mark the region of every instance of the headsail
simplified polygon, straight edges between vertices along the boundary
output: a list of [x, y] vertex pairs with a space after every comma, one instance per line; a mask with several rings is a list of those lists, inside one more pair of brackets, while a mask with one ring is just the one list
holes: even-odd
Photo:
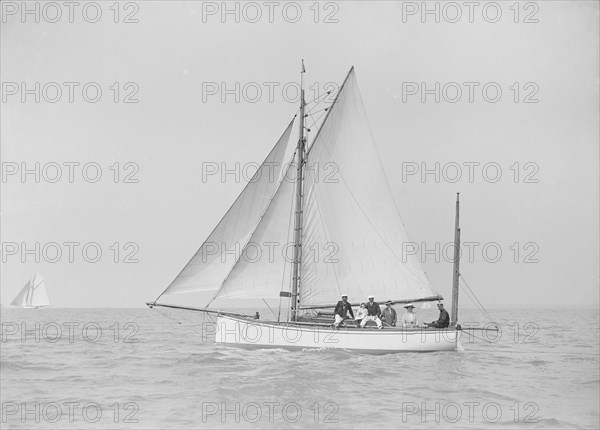
[[11, 303], [12, 306], [24, 307], [28, 306], [28, 300], [27, 300], [31, 290], [30, 285], [31, 281], [29, 279]]
[[[302, 273], [300, 299], [302, 307], [334, 305], [342, 293], [348, 293], [351, 301], [365, 300], [368, 294], [374, 294], [377, 299], [410, 300], [434, 299], [440, 296], [432, 288], [417, 258], [403, 250], [403, 245], [409, 241], [396, 207], [376, 149], [353, 69], [351, 69], [329, 114], [309, 151], [305, 179]], [[326, 170], [331, 173], [326, 177], [322, 174]], [[317, 256], [311, 249], [319, 251]]]
[[277, 191], [264, 215], [261, 219], [236, 264], [216, 295], [214, 299], [235, 299], [242, 298], [265, 299], [278, 299], [280, 291], [289, 288], [293, 245], [293, 220], [291, 216], [293, 207], [294, 187], [296, 179], [296, 165], [291, 162]]
[[[159, 298], [163, 301], [172, 302], [181, 302], [181, 298], [172, 296], [184, 293], [205, 293], [205, 297], [209, 296], [219, 290], [239, 259], [241, 252], [246, 246], [261, 217], [270, 203], [279, 185], [288, 151], [289, 140], [294, 121], [292, 120], [274, 147], [255, 174], [219, 223], [187, 264]], [[204, 306], [207, 302], [201, 303], [194, 303]], [[189, 303], [187, 296], [184, 300]]]

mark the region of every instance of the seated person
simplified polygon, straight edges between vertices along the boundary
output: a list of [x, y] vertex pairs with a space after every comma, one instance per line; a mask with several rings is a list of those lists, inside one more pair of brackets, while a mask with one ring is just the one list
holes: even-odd
[[382, 315], [383, 322], [384, 322], [388, 325], [393, 327], [396, 326], [397, 319], [397, 315], [396, 311], [392, 306], [392, 302], [388, 300], [385, 304], [386, 308], [383, 310]]
[[369, 321], [374, 321], [377, 325], [378, 329], [383, 329], [382, 323], [380, 319], [381, 311], [378, 303], [374, 302], [374, 296], [368, 296], [369, 301], [366, 305], [367, 310], [368, 314], [362, 321], [360, 325], [361, 328], [364, 328]]
[[437, 305], [440, 312], [438, 320], [431, 323], [426, 323], [427, 328], [428, 327], [441, 328], [446, 328], [448, 327], [450, 322], [450, 318], [448, 312], [444, 309], [444, 305], [440, 301]]
[[356, 320], [358, 324], [359, 323], [368, 315], [368, 313], [365, 302], [361, 302], [359, 309], [358, 308], [355, 318], [355, 322]]
[[354, 318], [354, 316], [351, 305], [347, 300], [348, 297], [347, 294], [344, 294], [341, 301], [338, 301], [334, 310], [334, 316], [335, 320], [333, 324], [333, 328], [338, 328], [340, 324], [346, 317], [348, 312], [352, 316], [350, 317]]
[[404, 314], [402, 318], [402, 327], [407, 328], [414, 328], [418, 327], [418, 320], [417, 316], [414, 312], [415, 305], [409, 303], [405, 307], [407, 310]]

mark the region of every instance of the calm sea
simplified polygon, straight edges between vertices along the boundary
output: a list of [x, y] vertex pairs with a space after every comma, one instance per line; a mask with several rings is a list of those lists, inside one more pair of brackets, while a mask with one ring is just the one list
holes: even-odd
[[[201, 316], [193, 312], [138, 309], [47, 309], [34, 310], [2, 309], [1, 376], [2, 428], [28, 429], [37, 428], [179, 428], [533, 428], [599, 428], [599, 319], [597, 310], [492, 310], [490, 315], [503, 327], [499, 335], [477, 333], [478, 340], [462, 335], [463, 353], [409, 353], [380, 356], [359, 355], [337, 350], [305, 351], [262, 350], [250, 351], [216, 345], [206, 339], [206, 326]], [[477, 311], [462, 310], [462, 321], [484, 321]], [[434, 310], [418, 310], [426, 320]]]

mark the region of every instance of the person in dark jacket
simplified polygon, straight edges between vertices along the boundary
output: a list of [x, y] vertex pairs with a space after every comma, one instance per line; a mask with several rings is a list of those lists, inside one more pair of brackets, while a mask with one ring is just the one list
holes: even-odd
[[374, 296], [368, 296], [369, 301], [366, 306], [368, 314], [362, 321], [360, 325], [363, 329], [368, 321], [374, 321], [377, 325], [378, 329], [382, 329], [382, 323], [380, 318], [381, 314], [381, 310], [378, 304], [374, 300]]
[[449, 326], [450, 322], [450, 318], [448, 313], [444, 308], [444, 307], [443, 303], [438, 303], [437, 305], [440, 312], [438, 320], [431, 323], [425, 324], [429, 327], [442, 328], [446, 328]]
[[335, 320], [333, 326], [338, 329], [340, 323], [346, 318], [348, 313], [350, 314], [351, 318], [354, 318], [354, 314], [352, 308], [350, 304], [347, 300], [348, 298], [347, 294], [342, 295], [342, 300], [338, 301], [334, 310], [334, 316]]
[[389, 300], [385, 302], [386, 307], [383, 311], [382, 314], [382, 318], [385, 323], [390, 326], [395, 327], [397, 322], [397, 314], [396, 310], [392, 307], [393, 302]]

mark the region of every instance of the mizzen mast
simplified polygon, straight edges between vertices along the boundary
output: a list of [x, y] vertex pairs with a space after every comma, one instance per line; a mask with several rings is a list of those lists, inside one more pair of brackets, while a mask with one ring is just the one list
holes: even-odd
[[457, 193], [456, 205], [455, 224], [454, 252], [453, 269], [452, 299], [450, 321], [450, 325], [452, 326], [456, 325], [458, 318], [458, 303], [459, 283], [460, 273], [459, 266], [461, 250], [460, 249], [460, 238], [459, 215], [459, 193]]
[[304, 63], [302, 59], [300, 86], [300, 100], [299, 137], [297, 147], [297, 172], [295, 193], [296, 197], [294, 232], [294, 243], [292, 285], [291, 297], [292, 303], [291, 309], [292, 313], [291, 318], [292, 322], [297, 320], [297, 311], [299, 307], [300, 267], [302, 252], [302, 222], [303, 200], [303, 182], [304, 158], [305, 146], [306, 142], [304, 121], [305, 117], [305, 101], [303, 83], [303, 75], [305, 71]]

